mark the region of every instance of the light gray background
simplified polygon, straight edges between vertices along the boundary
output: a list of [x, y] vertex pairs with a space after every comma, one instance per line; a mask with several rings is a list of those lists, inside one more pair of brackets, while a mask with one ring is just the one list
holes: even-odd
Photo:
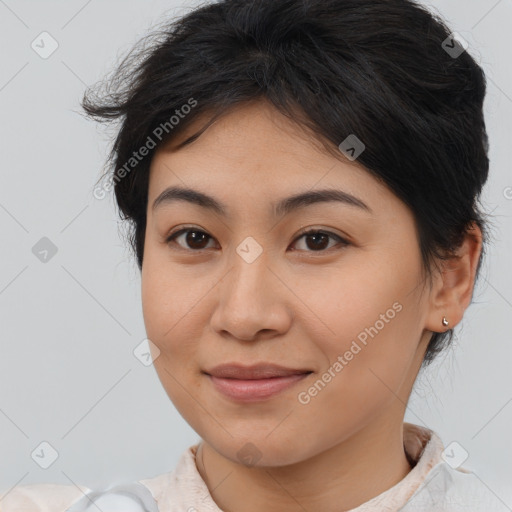
[[[164, 16], [181, 15], [200, 2], [97, 0], [48, 1], [0, 0], [0, 38], [2, 47], [0, 73], [1, 151], [0, 225], [1, 233], [0, 306], [1, 345], [0, 360], [0, 490], [33, 483], [80, 484], [95, 487], [150, 477], [173, 469], [182, 451], [200, 439], [178, 413], [166, 395], [152, 366], [145, 367], [132, 353], [145, 337], [141, 306], [139, 271], [119, 233], [119, 222], [112, 198], [95, 200], [92, 188], [102, 169], [109, 146], [109, 133], [77, 114], [84, 87], [104, 77], [139, 38]], [[512, 312], [511, 234], [512, 196], [511, 150], [512, 82], [510, 63], [512, 8], [511, 0], [440, 0], [429, 3], [471, 45], [469, 50], [488, 73], [488, 93], [485, 108], [490, 143], [491, 175], [484, 194], [485, 209], [493, 214], [495, 244], [490, 249], [473, 302], [456, 331], [456, 344], [417, 381], [405, 420], [430, 427], [440, 435], [446, 447], [455, 440], [470, 453], [464, 465], [474, 470], [486, 485], [512, 508], [512, 399], [511, 370], [512, 342], [508, 321]], [[45, 30], [60, 44], [54, 54], [43, 60], [31, 47], [31, 42]], [[30, 454], [45, 440], [58, 451], [58, 459], [46, 470], [35, 463]], [[31, 250], [42, 237], [48, 237], [59, 250], [48, 262], [42, 263]]]

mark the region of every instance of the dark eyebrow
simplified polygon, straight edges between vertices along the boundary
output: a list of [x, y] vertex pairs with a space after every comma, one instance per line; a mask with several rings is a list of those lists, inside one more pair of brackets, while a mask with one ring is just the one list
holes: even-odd
[[[371, 214], [374, 214], [370, 207], [360, 199], [346, 192], [336, 189], [321, 189], [323, 190], [310, 191], [293, 195], [278, 202], [272, 205], [274, 216], [278, 217], [283, 216], [293, 211], [307, 206], [312, 204], [324, 202], [340, 202], [347, 205], [357, 207]], [[153, 202], [152, 209], [154, 211], [160, 206], [164, 204], [168, 204], [174, 201], [186, 201], [197, 205], [203, 208], [208, 209], [224, 217], [229, 217], [228, 210], [224, 204], [216, 199], [202, 192], [189, 188], [174, 186], [165, 189]]]

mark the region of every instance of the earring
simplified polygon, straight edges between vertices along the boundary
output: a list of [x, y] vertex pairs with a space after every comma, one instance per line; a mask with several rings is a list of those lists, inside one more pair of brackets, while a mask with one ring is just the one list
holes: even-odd
[[445, 318], [447, 317], [443, 317], [442, 322], [443, 325], [446, 326], [449, 324], [448, 320]]

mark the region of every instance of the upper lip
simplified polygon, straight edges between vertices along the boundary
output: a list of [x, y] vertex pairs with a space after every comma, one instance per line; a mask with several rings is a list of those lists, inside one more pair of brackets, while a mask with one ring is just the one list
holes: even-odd
[[311, 370], [307, 369], [293, 369], [270, 363], [264, 363], [248, 366], [235, 363], [228, 363], [216, 366], [211, 369], [205, 371], [205, 373], [216, 377], [238, 379], [260, 379], [276, 377], [280, 377], [307, 373], [311, 373]]

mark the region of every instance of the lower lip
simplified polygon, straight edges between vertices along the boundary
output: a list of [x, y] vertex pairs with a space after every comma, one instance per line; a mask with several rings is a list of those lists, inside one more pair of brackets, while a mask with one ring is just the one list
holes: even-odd
[[221, 378], [208, 375], [217, 390], [227, 397], [235, 400], [248, 401], [257, 401], [267, 399], [281, 392], [307, 377], [310, 374], [300, 374], [283, 377], [278, 377], [261, 379], [243, 380], [227, 378]]

